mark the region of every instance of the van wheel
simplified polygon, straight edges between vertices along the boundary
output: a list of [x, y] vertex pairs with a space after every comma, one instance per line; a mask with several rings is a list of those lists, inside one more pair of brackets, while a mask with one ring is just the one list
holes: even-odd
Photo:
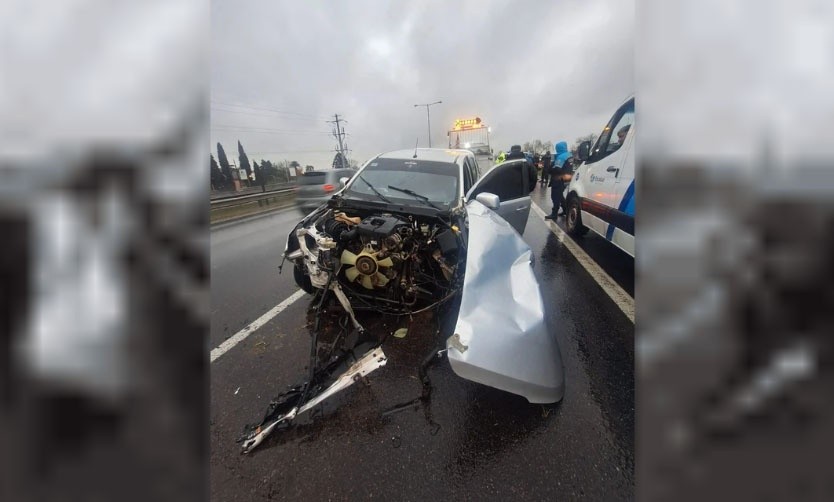
[[585, 235], [588, 231], [588, 227], [584, 226], [581, 221], [581, 205], [578, 197], [574, 196], [569, 198], [567, 205], [566, 226], [568, 235], [579, 236]]

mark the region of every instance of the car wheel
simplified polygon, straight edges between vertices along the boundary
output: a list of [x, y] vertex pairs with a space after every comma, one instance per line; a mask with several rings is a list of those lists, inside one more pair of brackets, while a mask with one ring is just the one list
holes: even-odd
[[313, 294], [316, 292], [316, 288], [313, 287], [309, 276], [304, 272], [301, 267], [295, 265], [293, 268], [294, 279], [297, 285], [308, 294]]
[[567, 203], [567, 208], [566, 223], [567, 233], [573, 236], [581, 236], [587, 234], [588, 228], [583, 225], [581, 221], [581, 206], [579, 198], [575, 196], [571, 196]]

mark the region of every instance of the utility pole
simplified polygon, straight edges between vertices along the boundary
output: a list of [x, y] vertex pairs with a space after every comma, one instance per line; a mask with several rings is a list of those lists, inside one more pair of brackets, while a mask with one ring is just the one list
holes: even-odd
[[428, 136], [428, 147], [431, 148], [431, 143], [430, 120], [430, 116], [429, 107], [433, 105], [442, 103], [442, 101], [437, 101], [437, 102], [425, 104], [415, 104], [414, 107], [423, 106], [425, 106], [427, 111]]
[[348, 123], [347, 121], [340, 118], [338, 114], [334, 114], [335, 120], [333, 121], [328, 121], [328, 123], [335, 123], [335, 127], [334, 136], [338, 141], [339, 145], [338, 150], [341, 155], [342, 161], [342, 167], [344, 168], [348, 167], [347, 158], [345, 151], [345, 145], [343, 140], [345, 134], [344, 130], [340, 126], [340, 122]]

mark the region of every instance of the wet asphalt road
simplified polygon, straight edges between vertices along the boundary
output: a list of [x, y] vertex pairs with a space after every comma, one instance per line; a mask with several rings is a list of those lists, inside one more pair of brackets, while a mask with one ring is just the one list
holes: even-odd
[[[566, 396], [557, 405], [531, 405], [522, 398], [458, 378], [443, 358], [429, 370], [433, 390], [429, 404], [382, 417], [381, 412], [419, 396], [422, 388], [416, 372], [421, 360], [438, 342], [431, 313], [421, 314], [411, 321], [366, 313], [359, 315], [369, 332], [387, 334], [400, 327], [410, 327], [405, 339], [389, 338], [384, 346], [389, 363], [323, 407], [314, 419], [290, 430], [277, 432], [249, 455], [240, 455], [237, 440], [245, 424], [259, 421], [272, 397], [304, 379], [309, 353], [313, 316], [309, 311], [311, 296], [296, 302], [211, 365], [211, 500], [354, 500], [377, 499], [414, 500], [462, 498], [472, 500], [521, 498], [531, 500], [576, 499], [609, 500], [634, 499], [634, 418], [633, 325], [545, 225], [532, 211], [524, 237], [536, 255], [536, 269], [550, 322], [561, 348], [566, 372]], [[212, 230], [212, 300], [211, 349], [296, 291], [291, 274], [276, 275], [286, 234], [300, 217], [292, 210]], [[627, 292], [633, 293], [633, 259], [588, 235], [580, 244]], [[326, 343], [339, 313], [330, 308], [322, 317]], [[546, 212], [549, 202], [537, 187], [534, 197]]]

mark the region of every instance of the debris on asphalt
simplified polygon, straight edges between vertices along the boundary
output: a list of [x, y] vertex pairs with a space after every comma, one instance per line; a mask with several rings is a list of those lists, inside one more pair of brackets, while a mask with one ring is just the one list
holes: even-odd
[[[283, 394], [271, 402], [263, 421], [258, 425], [250, 428], [239, 441], [242, 442], [242, 453], [248, 453], [257, 446], [278, 426], [288, 426], [299, 415], [313, 408], [329, 397], [349, 387], [356, 381], [361, 379], [387, 363], [387, 359], [380, 346], [376, 346], [359, 358], [329, 386], [324, 388], [320, 382], [326, 379], [344, 362], [344, 358], [339, 358], [326, 368], [315, 375], [316, 382], [311, 382], [298, 386]], [[308, 389], [313, 389], [313, 393], [308, 393]], [[312, 396], [309, 400], [304, 398]]]

